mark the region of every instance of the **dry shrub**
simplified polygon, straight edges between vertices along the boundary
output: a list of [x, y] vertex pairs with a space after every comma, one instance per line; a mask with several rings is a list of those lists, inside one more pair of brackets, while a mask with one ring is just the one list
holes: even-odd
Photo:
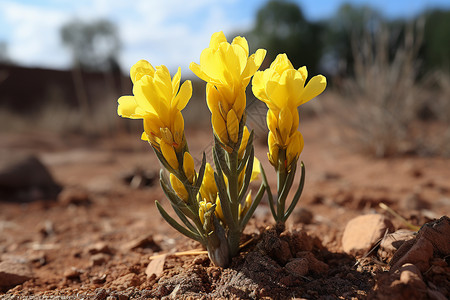
[[393, 37], [391, 32], [381, 24], [375, 32], [367, 32], [359, 39], [353, 38], [352, 49], [354, 57], [354, 77], [344, 80], [344, 98], [343, 105], [345, 109], [343, 120], [354, 130], [358, 143], [363, 150], [377, 157], [383, 157], [402, 154], [408, 152], [414, 152], [421, 147], [422, 139], [417, 137], [417, 131], [415, 127], [419, 111], [423, 105], [418, 88], [416, 85], [418, 65], [417, 54], [422, 41], [422, 32], [423, 24], [418, 23], [416, 27], [410, 25], [405, 31], [404, 37], [400, 45], [393, 50], [390, 41]]

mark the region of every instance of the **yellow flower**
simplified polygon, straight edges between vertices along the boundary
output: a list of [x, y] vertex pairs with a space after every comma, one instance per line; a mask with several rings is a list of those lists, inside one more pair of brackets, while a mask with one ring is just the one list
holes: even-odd
[[190, 69], [201, 79], [216, 86], [225, 86], [230, 87], [232, 91], [244, 88], [248, 85], [251, 77], [255, 73], [262, 63], [266, 54], [266, 50], [262, 49], [258, 49], [255, 54], [249, 55], [249, 47], [246, 39], [239, 36], [234, 38], [231, 44], [227, 42], [226, 38], [223, 32], [217, 32], [212, 35], [209, 47], [203, 50], [200, 57], [200, 65], [193, 63], [190, 64]]
[[187, 104], [192, 94], [192, 84], [188, 79], [180, 86], [181, 72], [179, 68], [176, 74], [171, 78], [169, 71], [164, 65], [154, 68], [148, 61], [142, 60], [134, 65], [130, 71], [130, 76], [133, 83], [133, 92], [134, 96], [123, 96], [119, 98], [118, 114], [123, 117], [134, 119], [144, 119], [144, 132], [141, 139], [148, 140], [158, 150], [162, 139], [178, 151], [182, 148], [184, 141], [184, 121], [181, 111]]
[[292, 162], [298, 160], [299, 156], [302, 151], [304, 146], [304, 142], [302, 134], [298, 131], [296, 131], [294, 135], [293, 134], [292, 139], [288, 146], [286, 150], [286, 158], [285, 167], [289, 170], [287, 171], [291, 170], [289, 168]]
[[239, 204], [239, 213], [241, 218], [245, 216], [245, 215], [248, 211], [252, 203], [251, 190], [247, 195], [245, 200], [244, 205]]
[[229, 98], [226, 97], [220, 92], [226, 89], [219, 89], [211, 84], [208, 83], [206, 89], [208, 107], [212, 114], [212, 125], [216, 136], [220, 139], [223, 144], [228, 144], [229, 142], [236, 143], [238, 138], [239, 124], [244, 113], [246, 100], [245, 90], [241, 90], [234, 99], [234, 103], [230, 103]]
[[204, 216], [207, 211], [211, 208], [213, 204], [209, 202], [204, 201], [200, 201], [199, 204], [199, 217], [202, 224], [204, 224], [205, 221]]
[[196, 178], [196, 173], [194, 167], [194, 161], [192, 157], [189, 152], [185, 152], [184, 154], [183, 161], [183, 170], [185, 174], [185, 175], [190, 183], [194, 183], [194, 182]]
[[250, 133], [248, 130], [247, 126], [244, 126], [243, 130], [243, 134], [241, 144], [238, 151], [238, 155], [239, 159], [242, 159], [244, 155], [248, 141], [250, 134]]
[[176, 193], [183, 201], [187, 202], [189, 198], [189, 195], [186, 189], [181, 181], [172, 173], [170, 173], [170, 182], [173, 189]]
[[266, 52], [264, 49], [259, 49], [253, 54], [249, 56], [249, 47], [246, 39], [239, 36], [233, 39], [232, 44], [228, 43], [223, 32], [217, 32], [212, 35], [209, 47], [203, 50], [200, 57], [200, 64], [191, 63], [190, 68], [198, 77], [207, 82], [207, 100], [208, 106], [212, 114], [212, 125], [215, 133], [222, 143], [230, 147], [225, 150], [232, 151], [233, 144], [237, 143], [240, 122], [244, 113], [246, 102], [245, 90], [251, 78], [263, 62]]
[[206, 201], [211, 203], [215, 203], [218, 192], [214, 177], [214, 171], [212, 167], [209, 163], [206, 163], [205, 171], [202, 183], [200, 187], [200, 190], [201, 200], [206, 200]]
[[179, 166], [179, 164], [174, 148], [170, 145], [164, 140], [161, 140], [160, 145], [160, 150], [162, 154], [170, 166], [171, 167], [175, 170], [177, 170]]
[[267, 70], [256, 72], [253, 78], [252, 85], [252, 89], [255, 96], [266, 104], [268, 108], [275, 112], [279, 112], [282, 108], [286, 107], [292, 111], [301, 105], [309, 101], [323, 92], [326, 86], [326, 78], [321, 75], [313, 76], [305, 86], [308, 73], [305, 65], [297, 70], [293, 67], [286, 54], [279, 54]]

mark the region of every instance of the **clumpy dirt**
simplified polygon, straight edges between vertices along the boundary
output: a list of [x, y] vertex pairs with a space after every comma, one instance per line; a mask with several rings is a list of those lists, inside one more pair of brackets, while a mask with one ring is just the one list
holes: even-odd
[[[176, 255], [180, 251], [199, 250], [200, 245], [180, 235], [163, 221], [153, 203], [158, 199], [169, 212], [170, 206], [159, 187], [157, 175], [160, 165], [148, 145], [138, 139], [139, 134], [90, 139], [66, 136], [62, 139], [47, 133], [29, 133], [22, 135], [1, 134], [1, 155], [34, 155], [48, 168], [55, 182], [63, 190], [55, 199], [45, 198], [37, 186], [32, 186], [16, 200], [10, 197], [0, 199], [0, 298], [5, 299], [82, 299], [139, 299], [143, 298], [198, 299], [445, 299], [450, 297], [449, 236], [450, 186], [450, 160], [442, 158], [404, 157], [384, 159], [374, 159], [355, 153], [350, 145], [336, 139], [335, 124], [330, 120], [309, 119], [301, 123], [306, 145], [301, 158], [306, 163], [307, 179], [303, 195], [296, 209], [285, 226], [275, 224], [264, 199], [245, 231], [241, 242], [247, 242], [228, 269], [213, 266], [206, 254]], [[353, 218], [370, 214], [381, 214], [393, 224], [382, 240], [357, 256], [344, 252], [342, 237], [347, 223]], [[210, 133], [192, 129], [186, 133], [191, 152], [199, 154], [210, 146]], [[265, 166], [271, 184], [276, 185], [270, 165], [265, 163], [266, 147], [263, 136], [257, 136], [255, 152]], [[418, 233], [408, 231], [405, 223], [381, 208], [380, 203], [386, 204], [411, 223], [422, 228]]]

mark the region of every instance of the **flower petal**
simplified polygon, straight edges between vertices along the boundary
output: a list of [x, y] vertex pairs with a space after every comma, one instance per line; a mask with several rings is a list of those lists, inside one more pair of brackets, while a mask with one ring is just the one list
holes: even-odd
[[183, 109], [184, 109], [187, 104], [192, 96], [192, 84], [190, 80], [186, 80], [181, 86], [180, 90], [179, 90], [174, 99], [172, 104], [172, 108], [175, 108], [181, 111]]
[[303, 104], [309, 101], [323, 92], [326, 87], [327, 82], [325, 77], [321, 75], [317, 75], [310, 79], [310, 80], [304, 89], [301, 98], [301, 102], [299, 105]]
[[145, 113], [146, 112], [139, 108], [137, 104], [136, 105], [135, 97], [131, 96], [123, 96], [118, 99], [118, 107], [117, 111], [118, 115], [124, 117], [134, 119], [142, 119]]

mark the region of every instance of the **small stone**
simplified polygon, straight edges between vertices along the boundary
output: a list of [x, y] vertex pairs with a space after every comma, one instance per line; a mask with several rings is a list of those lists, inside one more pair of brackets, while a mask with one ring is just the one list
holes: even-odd
[[30, 266], [26, 264], [9, 261], [2, 261], [0, 264], [0, 290], [5, 288], [7, 289], [23, 283], [28, 280], [33, 279], [33, 274]]
[[309, 266], [308, 260], [305, 258], [295, 258], [291, 260], [285, 265], [285, 269], [293, 275], [297, 277], [301, 277], [306, 275], [307, 274], [309, 269], [308, 264]]
[[82, 273], [82, 271], [74, 267], [72, 267], [64, 272], [64, 276], [66, 279], [73, 280], [80, 280], [80, 276]]
[[111, 248], [106, 243], [102, 242], [98, 242], [90, 247], [87, 251], [91, 254], [96, 254], [100, 253], [107, 254], [113, 254], [113, 252]]
[[142, 248], [149, 248], [154, 251], [156, 252], [161, 250], [160, 246], [155, 242], [152, 235], [148, 235], [146, 236], [137, 238], [127, 243], [123, 246], [123, 250], [128, 251], [134, 250]]
[[345, 228], [342, 239], [342, 247], [345, 252], [352, 255], [362, 255], [370, 251], [371, 248], [388, 232], [393, 232], [394, 227], [390, 220], [384, 216], [379, 214], [369, 214], [356, 217], [348, 222]]
[[141, 283], [139, 276], [133, 273], [129, 273], [129, 274], [122, 276], [113, 281], [112, 284], [114, 286], [118, 289], [126, 289], [130, 287], [135, 287], [140, 285]]
[[314, 217], [313, 213], [309, 210], [304, 208], [300, 208], [298, 209], [294, 209], [292, 218], [293, 216], [294, 223], [299, 224], [297, 223], [307, 224], [311, 224], [314, 218]]
[[400, 281], [403, 283], [407, 285], [413, 285], [415, 288], [420, 289], [426, 289], [427, 287], [422, 278], [422, 276], [420, 270], [414, 265], [409, 263], [404, 265], [399, 269], [400, 273]]
[[378, 254], [381, 259], [386, 260], [390, 260], [394, 254], [401, 245], [405, 242], [414, 238], [416, 234], [414, 231], [404, 229], [400, 229], [392, 233], [387, 234], [382, 240], [379, 247]]
[[105, 264], [110, 258], [111, 257], [103, 253], [97, 253], [99, 254], [92, 255], [91, 258], [91, 262], [92, 266], [97, 266]]
[[445, 257], [450, 255], [450, 217], [444, 216], [438, 220], [430, 222], [422, 226], [415, 238], [404, 243], [403, 244], [394, 255], [390, 263], [392, 265], [391, 270], [396, 270], [407, 263], [411, 263], [417, 266], [420, 271], [424, 272], [428, 270], [430, 266], [430, 261], [432, 258], [434, 253], [438, 253]]
[[92, 202], [89, 196], [89, 195], [86, 191], [78, 189], [64, 189], [58, 198], [59, 202], [60, 202], [65, 205], [86, 206], [91, 204]]

